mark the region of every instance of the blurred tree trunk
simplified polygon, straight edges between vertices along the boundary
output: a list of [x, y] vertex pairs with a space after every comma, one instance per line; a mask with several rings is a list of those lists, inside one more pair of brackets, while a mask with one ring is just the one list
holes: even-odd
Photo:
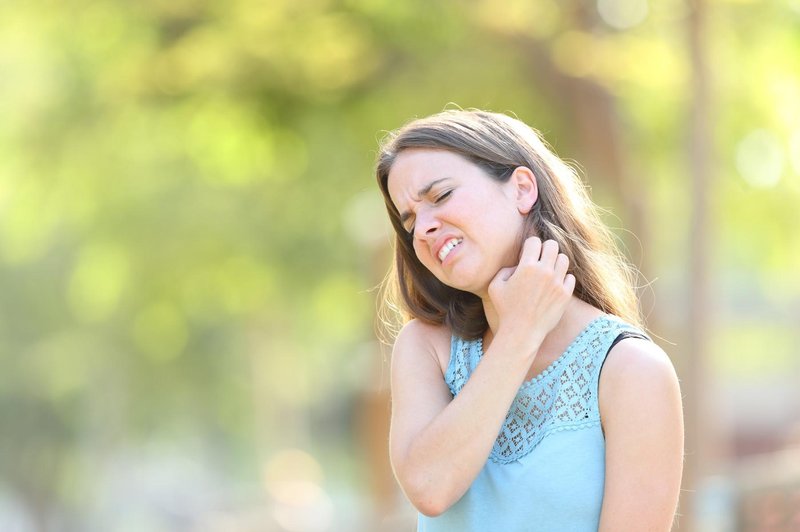
[[686, 456], [681, 506], [684, 522], [681, 530], [700, 530], [696, 505], [700, 481], [714, 466], [710, 463], [716, 456], [713, 451], [713, 416], [708, 415], [708, 404], [705, 398], [712, 396], [706, 359], [708, 332], [711, 325], [708, 269], [709, 265], [710, 228], [708, 196], [712, 181], [711, 161], [712, 157], [711, 106], [709, 87], [709, 70], [707, 65], [706, 30], [707, 5], [704, 0], [690, 0], [687, 22], [688, 49], [691, 68], [691, 101], [688, 111], [688, 163], [691, 180], [691, 205], [689, 247], [688, 311], [686, 328], [688, 335], [685, 364], [687, 370], [683, 375], [683, 390], [685, 398], [686, 444]]

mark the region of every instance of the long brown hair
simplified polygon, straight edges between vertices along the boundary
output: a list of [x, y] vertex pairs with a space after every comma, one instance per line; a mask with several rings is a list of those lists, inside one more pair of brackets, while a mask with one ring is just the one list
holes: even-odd
[[396, 157], [404, 150], [415, 148], [445, 150], [460, 155], [481, 168], [493, 179], [505, 183], [517, 167], [526, 166], [535, 174], [539, 192], [537, 201], [526, 218], [521, 240], [534, 234], [543, 240], [553, 239], [570, 261], [570, 271], [576, 277], [575, 296], [607, 313], [615, 315], [641, 328], [642, 321], [634, 287], [636, 272], [616, 247], [612, 233], [601, 221], [598, 210], [575, 171], [549, 149], [537, 132], [522, 122], [507, 115], [476, 110], [449, 110], [429, 117], [415, 120], [388, 135], [381, 144], [376, 163], [376, 175], [395, 234], [395, 258], [392, 270], [384, 281], [384, 309], [400, 315], [402, 322], [413, 317], [432, 324], [445, 324], [456, 334], [465, 338], [477, 338], [484, 334], [488, 326], [480, 298], [473, 294], [452, 288], [439, 281], [418, 259], [413, 248], [413, 237], [403, 228], [399, 213], [388, 193], [388, 176]]

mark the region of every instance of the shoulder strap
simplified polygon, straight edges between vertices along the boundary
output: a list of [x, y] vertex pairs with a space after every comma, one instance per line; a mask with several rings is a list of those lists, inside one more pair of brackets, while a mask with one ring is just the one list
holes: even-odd
[[610, 351], [614, 346], [622, 340], [629, 338], [637, 338], [647, 340], [652, 340], [644, 334], [631, 331], [623, 331], [616, 337], [609, 348], [608, 352], [606, 354], [606, 358]]
[[598, 397], [599, 377], [608, 355], [615, 345], [626, 338], [638, 338], [650, 341], [653, 341], [648, 335], [638, 328], [616, 317], [609, 317], [608, 321], [608, 325], [605, 329], [602, 340], [606, 347], [598, 354], [600, 357], [592, 376], [592, 389], [597, 399]]

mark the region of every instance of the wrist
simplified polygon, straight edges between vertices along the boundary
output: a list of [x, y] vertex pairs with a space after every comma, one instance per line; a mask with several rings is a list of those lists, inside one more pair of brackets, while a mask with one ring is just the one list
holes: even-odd
[[544, 339], [545, 335], [535, 328], [528, 328], [524, 330], [520, 330], [504, 329], [500, 326], [493, 340], [493, 345], [499, 342], [498, 347], [502, 350], [514, 355], [522, 357], [526, 362], [532, 362], [536, 355]]

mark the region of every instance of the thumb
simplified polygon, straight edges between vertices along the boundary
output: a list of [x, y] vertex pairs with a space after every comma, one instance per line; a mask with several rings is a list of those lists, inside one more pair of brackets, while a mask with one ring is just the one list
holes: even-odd
[[488, 286], [489, 297], [494, 300], [504, 291], [502, 285], [508, 281], [515, 271], [517, 267], [509, 267], [501, 269], [497, 272]]
[[501, 268], [494, 277], [491, 284], [498, 282], [506, 282], [514, 273], [517, 267], [507, 267], [505, 268]]

